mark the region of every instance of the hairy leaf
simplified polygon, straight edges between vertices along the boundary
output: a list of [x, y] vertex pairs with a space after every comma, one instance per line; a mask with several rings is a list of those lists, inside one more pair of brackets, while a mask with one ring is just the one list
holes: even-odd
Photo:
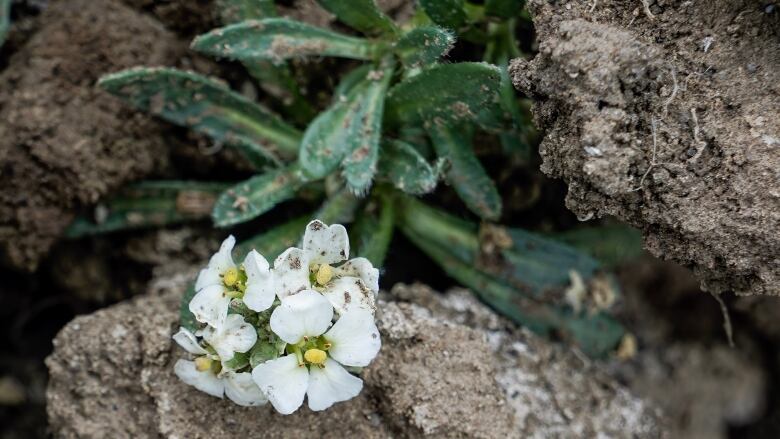
[[436, 166], [431, 166], [419, 152], [411, 144], [398, 140], [391, 140], [383, 143], [379, 161], [379, 174], [392, 182], [393, 186], [402, 191], [414, 195], [422, 195], [432, 192], [436, 187], [441, 170], [438, 162]]
[[218, 195], [228, 187], [226, 184], [177, 181], [149, 181], [126, 186], [115, 196], [100, 204], [95, 208], [93, 218], [82, 216], [76, 218], [66, 231], [66, 236], [73, 238], [89, 235], [122, 230], [143, 228], [167, 225], [208, 218]]
[[[265, 93], [281, 102], [280, 112], [290, 120], [303, 125], [307, 125], [316, 114], [316, 110], [303, 95], [288, 66], [284, 63], [276, 63], [265, 60], [246, 60], [242, 63], [253, 78], [257, 79], [257, 84]], [[222, 23], [228, 25], [247, 20], [269, 18], [277, 15], [273, 0], [220, 0], [218, 5]]]
[[427, 125], [458, 124], [471, 120], [487, 129], [501, 129], [504, 125], [499, 102], [500, 70], [495, 66], [484, 63], [462, 63], [437, 65], [427, 69], [416, 75], [403, 81], [391, 89], [387, 98], [387, 115], [390, 122], [414, 124], [423, 123]]
[[[344, 175], [350, 189], [356, 193], [361, 193], [368, 189], [375, 173], [378, 154], [385, 95], [392, 73], [392, 65], [385, 65], [382, 69], [368, 71], [365, 77], [359, 82], [351, 86], [348, 94], [336, 102], [327, 110], [319, 115], [308, 127], [301, 142], [300, 161], [305, 172], [313, 178], [321, 178], [329, 174], [341, 163]], [[350, 82], [356, 78], [347, 77]]]
[[453, 29], [458, 29], [465, 21], [467, 16], [464, 7], [464, 0], [419, 0], [420, 5], [431, 20], [439, 25]]
[[217, 200], [212, 213], [212, 217], [216, 226], [224, 227], [250, 220], [268, 211], [281, 202], [293, 198], [297, 190], [303, 182], [298, 165], [293, 165], [289, 167], [277, 169], [258, 175], [236, 185], [222, 193]]
[[335, 105], [341, 102], [345, 102], [348, 98], [353, 90], [357, 85], [362, 84], [369, 74], [375, 67], [371, 64], [365, 64], [353, 69], [341, 77], [339, 84], [335, 88], [332, 95], [331, 104]]
[[124, 99], [137, 108], [147, 111], [177, 125], [188, 127], [207, 135], [219, 142], [225, 142], [240, 149], [247, 157], [254, 157], [256, 163], [261, 158], [276, 160], [277, 156], [288, 159], [296, 156], [301, 133], [271, 112], [232, 91], [222, 82], [191, 72], [165, 68], [135, 68], [102, 77], [98, 84], [111, 93]]
[[493, 182], [474, 153], [470, 136], [460, 130], [445, 126], [439, 126], [434, 124], [428, 130], [435, 150], [439, 157], [449, 162], [449, 168], [447, 172], [447, 180], [452, 186], [469, 209], [482, 218], [494, 221], [500, 219], [502, 207], [502, 200]]
[[237, 60], [260, 60], [281, 61], [286, 59], [310, 56], [331, 56], [366, 60], [376, 58], [386, 47], [386, 43], [353, 37], [285, 18], [270, 18], [261, 20], [250, 20], [217, 29], [196, 38], [191, 46], [194, 50], [214, 56]]
[[358, 98], [357, 105], [348, 117], [352, 117], [351, 131], [357, 135], [349, 139], [351, 144], [342, 163], [342, 173], [347, 183], [347, 187], [355, 194], [365, 194], [371, 186], [376, 171], [379, 154], [385, 98], [386, 93], [393, 75], [394, 67], [393, 63], [387, 63], [379, 69], [369, 72], [365, 89]]
[[455, 37], [454, 33], [444, 28], [433, 26], [416, 28], [403, 35], [394, 46], [394, 50], [399, 57], [406, 68], [413, 69], [424, 67], [433, 64], [441, 57], [447, 54], [453, 48], [455, 41]]
[[358, 30], [366, 34], [373, 35], [381, 33], [392, 34], [397, 33], [397, 28], [391, 19], [381, 12], [373, 0], [318, 0], [318, 2], [327, 10], [335, 15], [339, 20], [353, 28]]

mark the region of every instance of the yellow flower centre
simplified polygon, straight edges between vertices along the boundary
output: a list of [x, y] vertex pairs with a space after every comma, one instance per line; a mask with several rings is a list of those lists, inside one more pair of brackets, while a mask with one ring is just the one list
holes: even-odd
[[324, 285], [328, 283], [333, 277], [333, 269], [330, 265], [326, 264], [322, 264], [319, 268], [316, 274], [316, 280], [319, 285]]
[[305, 360], [310, 363], [320, 365], [326, 361], [327, 357], [327, 353], [322, 350], [314, 348], [315, 349], [309, 349], [305, 352], [304, 357]]
[[205, 356], [201, 357], [199, 357], [195, 359], [194, 363], [197, 371], [202, 372], [206, 371], [210, 369], [212, 365], [212, 360], [209, 358]]
[[223, 274], [223, 281], [226, 286], [230, 287], [234, 285], [238, 282], [239, 278], [239, 271], [235, 268], [230, 268]]

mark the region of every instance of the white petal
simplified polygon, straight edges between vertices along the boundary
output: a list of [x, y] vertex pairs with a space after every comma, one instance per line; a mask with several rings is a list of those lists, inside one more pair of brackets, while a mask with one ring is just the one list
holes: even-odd
[[172, 338], [184, 349], [188, 352], [193, 354], [200, 355], [204, 355], [209, 353], [204, 348], [200, 346], [194, 334], [185, 328], [181, 328]]
[[373, 314], [375, 310], [375, 294], [365, 285], [361, 279], [354, 277], [342, 277], [333, 280], [326, 285], [322, 293], [331, 303], [339, 315], [345, 314], [353, 309], [364, 309]]
[[347, 260], [349, 255], [349, 241], [347, 231], [342, 225], [338, 224], [328, 226], [318, 220], [314, 220], [307, 225], [303, 240], [303, 249], [309, 258], [311, 263], [321, 264], [325, 263], [332, 264]]
[[287, 343], [294, 344], [299, 343], [304, 336], [315, 337], [324, 333], [330, 325], [333, 317], [333, 308], [327, 299], [317, 292], [312, 290], [305, 290], [297, 294], [284, 298], [279, 306], [273, 312], [270, 319], [271, 330]]
[[311, 288], [309, 276], [309, 262], [305, 255], [303, 250], [294, 247], [288, 249], [277, 257], [274, 263], [274, 273], [277, 291], [276, 292], [280, 299], [297, 293], [300, 291]]
[[198, 291], [206, 287], [214, 285], [222, 285], [222, 280], [221, 273], [215, 269], [209, 268], [205, 268], [200, 271], [197, 279], [195, 285], [195, 290]]
[[361, 379], [350, 374], [339, 364], [335, 360], [328, 359], [324, 364], [324, 368], [312, 366], [310, 372], [309, 383], [307, 392], [308, 398], [308, 405], [311, 410], [316, 411], [327, 409], [335, 403], [351, 399], [359, 394], [362, 389], [363, 383]]
[[361, 279], [368, 288], [376, 294], [378, 294], [379, 286], [379, 270], [374, 267], [368, 259], [361, 257], [350, 260], [336, 269], [336, 273], [337, 277], [356, 277]]
[[226, 296], [224, 286], [220, 285], [211, 285], [199, 291], [192, 299], [189, 304], [189, 308], [199, 322], [208, 324], [213, 327], [221, 327], [226, 317], [231, 299]]
[[378, 330], [373, 317], [368, 311], [361, 309], [353, 309], [343, 315], [324, 336], [332, 345], [327, 354], [343, 365], [362, 367], [366, 366], [375, 358], [381, 347], [381, 341]]
[[253, 380], [252, 374], [248, 372], [240, 373], [231, 373], [225, 375], [224, 379], [225, 395], [235, 403], [242, 406], [258, 406], [266, 403], [267, 399], [263, 393]]
[[299, 408], [303, 402], [309, 380], [309, 372], [305, 366], [299, 366], [296, 357], [292, 354], [262, 363], [253, 369], [252, 378], [277, 411], [282, 414], [290, 414]]
[[223, 381], [210, 371], [205, 371], [201, 372], [197, 370], [194, 362], [186, 360], [178, 359], [174, 366], [174, 373], [185, 383], [194, 387], [203, 392], [219, 398], [223, 398], [224, 386]]
[[252, 325], [244, 321], [243, 316], [236, 314], [231, 314], [226, 317], [224, 324], [215, 330], [206, 330], [204, 333], [204, 338], [217, 352], [221, 359], [228, 360], [232, 358], [235, 352], [243, 353], [249, 351], [254, 345], [257, 340], [257, 335], [256, 331]]
[[271, 307], [276, 296], [275, 291], [275, 283], [267, 261], [264, 257], [254, 250], [248, 254], [243, 263], [247, 276], [247, 288], [243, 298], [244, 303], [251, 309], [258, 312], [263, 311]]
[[229, 235], [223, 242], [220, 247], [219, 251], [212, 256], [209, 262], [208, 267], [222, 274], [229, 268], [236, 268], [232, 258], [232, 251], [236, 242], [235, 236]]

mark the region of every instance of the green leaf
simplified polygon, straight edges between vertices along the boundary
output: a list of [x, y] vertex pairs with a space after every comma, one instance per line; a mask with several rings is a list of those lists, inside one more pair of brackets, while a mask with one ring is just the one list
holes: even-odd
[[457, 131], [453, 128], [434, 124], [428, 130], [437, 154], [440, 158], [448, 160], [450, 165], [447, 174], [447, 179], [469, 209], [482, 218], [494, 221], [500, 219], [502, 207], [502, 200], [492, 180], [487, 174], [474, 152], [471, 142], [471, 137], [461, 130]]
[[439, 25], [453, 29], [458, 29], [465, 21], [467, 16], [464, 7], [464, 0], [419, 0], [419, 4], [432, 21]]
[[553, 238], [589, 254], [600, 261], [604, 265], [608, 267], [616, 267], [640, 256], [644, 253], [641, 233], [630, 226], [619, 224], [601, 226], [580, 228], [550, 235]]
[[189, 311], [189, 304], [196, 293], [193, 283], [185, 292], [180, 303], [180, 320], [179, 325], [193, 333], [200, 327], [194, 315]]
[[[376, 172], [380, 146], [385, 97], [394, 69], [394, 63], [388, 62], [380, 68], [369, 73], [365, 90], [357, 97], [356, 105], [348, 117], [352, 117], [349, 130], [356, 135], [348, 139], [350, 143], [345, 158], [342, 163], [342, 174], [346, 180], [347, 186], [354, 194], [365, 194], [369, 190]], [[372, 78], [371, 74], [379, 74], [379, 78]]]
[[250, 353], [243, 353], [235, 352], [233, 357], [225, 362], [226, 366], [232, 370], [239, 370], [244, 368], [250, 365]]
[[331, 105], [335, 105], [348, 99], [355, 87], [363, 83], [368, 75], [375, 67], [371, 64], [365, 64], [353, 69], [346, 74], [342, 76], [340, 82], [335, 88], [332, 95]]
[[408, 69], [415, 69], [425, 67], [434, 63], [441, 57], [445, 55], [451, 50], [455, 43], [455, 37], [454, 33], [444, 28], [433, 26], [416, 28], [403, 35], [394, 46], [395, 53], [399, 56], [404, 66]]
[[565, 303], [564, 292], [569, 283], [569, 270], [577, 271], [585, 279], [592, 278], [599, 265], [594, 260], [570, 247], [522, 230], [497, 228], [491, 232], [501, 239], [483, 232], [479, 237], [477, 226], [425, 205], [410, 197], [404, 197], [399, 207], [398, 222], [404, 234], [434, 260], [452, 277], [469, 288], [496, 311], [542, 335], [555, 335], [577, 345], [591, 356], [602, 356], [614, 348], [622, 337], [623, 328], [607, 314], [576, 313]]
[[[487, 227], [480, 233], [476, 224], [456, 218], [441, 210], [430, 207], [410, 197], [404, 197], [399, 217], [404, 228], [446, 249], [455, 257], [466, 263], [473, 265], [504, 283], [531, 297], [552, 300], [556, 297], [562, 302], [562, 296], [549, 293], [553, 291], [561, 292], [570, 283], [569, 271], [575, 270], [586, 280], [592, 278], [599, 268], [599, 263], [587, 254], [553, 239], [523, 230], [493, 226]], [[486, 253], [485, 248], [491, 249]]]
[[397, 28], [391, 19], [381, 12], [373, 0], [318, 0], [318, 2], [327, 10], [335, 15], [339, 20], [353, 28], [370, 35], [375, 35], [380, 33], [393, 34], [397, 33]]
[[310, 220], [310, 216], [306, 215], [291, 220], [287, 222], [274, 227], [267, 231], [239, 243], [236, 247], [234, 253], [240, 256], [241, 261], [253, 248], [262, 254], [270, 263], [287, 248], [295, 246], [301, 239], [305, 230], [305, 226]]
[[208, 218], [218, 195], [229, 186], [224, 184], [180, 181], [149, 181], [126, 186], [119, 193], [98, 205], [92, 218], [84, 216], [77, 217], [64, 233], [71, 238], [122, 230], [164, 226]]
[[500, 70], [495, 66], [484, 63], [468, 63], [440, 64], [424, 70], [420, 73], [403, 81], [391, 89], [387, 96], [387, 115], [390, 122], [398, 124], [461, 124], [466, 121], [473, 120], [485, 129], [502, 129], [504, 125], [501, 109], [499, 105]]
[[310, 56], [330, 56], [364, 60], [376, 59], [387, 47], [386, 43], [348, 36], [285, 18], [270, 18], [261, 20], [250, 20], [217, 29], [196, 38], [190, 46], [195, 50], [209, 55], [236, 60], [268, 60], [278, 62], [286, 59]]
[[411, 145], [400, 140], [389, 140], [383, 144], [379, 161], [379, 174], [383, 177], [389, 179], [393, 186], [402, 191], [414, 195], [422, 195], [432, 192], [436, 187], [441, 171], [441, 160], [435, 166], [431, 166], [419, 152]]
[[124, 99], [137, 108], [147, 111], [177, 125], [184, 126], [209, 136], [219, 142], [225, 142], [240, 149], [247, 156], [268, 158], [275, 160], [277, 156], [288, 159], [296, 156], [301, 133], [268, 110], [231, 91], [224, 83], [195, 73], [166, 68], [135, 68], [104, 76], [98, 84], [111, 93]]
[[222, 23], [233, 23], [253, 19], [260, 19], [274, 17], [277, 15], [276, 9], [274, 4], [274, 0], [218, 0], [217, 6]]
[[355, 244], [355, 255], [367, 258], [376, 267], [381, 267], [387, 254], [393, 235], [395, 219], [395, 210], [393, 200], [388, 196], [383, 194], [378, 197], [379, 206], [371, 203], [361, 212], [351, 231], [350, 241]]
[[525, 296], [518, 290], [502, 284], [489, 275], [469, 264], [456, 258], [444, 247], [430, 242], [415, 233], [404, 230], [409, 239], [422, 249], [425, 253], [440, 265], [448, 275], [469, 288], [483, 301], [497, 312], [543, 336], [552, 336], [579, 347], [585, 354], [597, 358], [604, 357], [616, 348], [625, 333], [624, 328], [610, 316], [602, 312], [594, 315], [587, 313], [576, 314], [569, 308], [544, 303]]
[[518, 16], [522, 13], [525, 0], [485, 0], [485, 14], [491, 16], [509, 19]]
[[293, 198], [297, 190], [304, 181], [296, 164], [289, 167], [273, 170], [264, 174], [258, 175], [238, 184], [222, 193], [216, 201], [212, 214], [215, 225], [219, 227], [225, 227], [250, 220], [268, 211], [281, 202]]
[[329, 196], [320, 208], [312, 217], [312, 219], [318, 219], [327, 224], [335, 223], [342, 224], [353, 222], [355, 212], [361, 201], [361, 200], [346, 189], [342, 189], [337, 192]]
[[278, 348], [272, 343], [264, 341], [260, 341], [249, 351], [249, 365], [253, 368], [260, 364], [278, 357], [279, 355]]
[[[316, 110], [301, 93], [298, 85], [285, 63], [275, 64], [269, 61], [259, 60], [247, 60], [242, 62], [250, 74], [266, 94], [280, 101], [280, 110], [288, 119], [305, 126], [316, 116]], [[252, 19], [270, 18], [277, 16], [273, 0], [219, 0], [218, 7], [222, 23], [226, 25]]]
[[0, 48], [4, 43], [10, 28], [10, 11], [12, 0], [0, 0]]
[[[343, 168], [343, 174], [350, 189], [356, 193], [364, 193], [371, 184], [376, 168], [384, 107], [384, 98], [393, 70], [392, 64], [388, 63], [378, 70], [372, 70], [358, 83], [350, 87], [349, 94], [322, 113], [311, 123], [304, 134], [301, 144], [300, 159], [303, 170], [312, 178], [323, 178], [341, 164]], [[350, 82], [355, 78], [349, 77]]]

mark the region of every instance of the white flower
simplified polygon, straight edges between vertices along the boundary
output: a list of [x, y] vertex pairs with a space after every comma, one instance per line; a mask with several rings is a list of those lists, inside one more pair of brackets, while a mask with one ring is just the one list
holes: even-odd
[[[365, 258], [357, 258], [349, 260], [349, 242], [346, 229], [340, 224], [328, 226], [316, 219], [307, 225], [303, 240], [303, 249], [290, 248], [281, 254], [274, 262], [274, 270], [277, 281], [277, 293], [280, 299], [304, 290], [316, 290], [323, 294], [332, 304], [338, 314], [343, 314], [355, 308], [363, 308], [373, 313], [375, 309], [375, 297], [378, 292], [379, 271]], [[348, 261], [339, 266], [333, 266], [344, 261]]]
[[261, 254], [254, 250], [251, 250], [245, 259], [243, 265], [247, 277], [246, 288], [243, 298], [244, 303], [251, 309], [257, 312], [261, 312], [271, 307], [276, 297], [274, 277], [267, 261]]
[[200, 272], [195, 285], [196, 294], [189, 303], [189, 309], [198, 321], [213, 327], [221, 327], [227, 315], [229, 306], [232, 299], [227, 293], [227, 287], [233, 285], [238, 279], [238, 271], [232, 259], [231, 253], [235, 243], [235, 238], [231, 235], [222, 243], [218, 252], [212, 256], [207, 267]]
[[[211, 259], [207, 267], [200, 272], [195, 286], [197, 293], [190, 302], [189, 308], [199, 322], [206, 323], [211, 327], [218, 328], [223, 325], [232, 299], [238, 297], [242, 297], [247, 306], [251, 309], [258, 312], [263, 311], [271, 307], [275, 298], [274, 281], [268, 262], [255, 250], [250, 251], [239, 270], [233, 261], [231, 253], [235, 244], [235, 238], [231, 235], [222, 244], [219, 250]], [[244, 272], [246, 277], [241, 277]]]
[[381, 346], [378, 330], [369, 311], [359, 308], [354, 308], [342, 315], [328, 331], [333, 315], [333, 309], [329, 301], [316, 291], [305, 290], [283, 299], [281, 305], [273, 311], [270, 321], [271, 329], [288, 344], [287, 349], [288, 355], [260, 364], [253, 369], [252, 374], [254, 380], [275, 408], [282, 414], [289, 414], [298, 409], [307, 394], [309, 408], [316, 411], [323, 410], [337, 402], [349, 400], [359, 394], [363, 384], [362, 380], [346, 371], [342, 365], [362, 367], [368, 365], [377, 354]]
[[248, 351], [253, 347], [257, 340], [257, 333], [254, 327], [245, 321], [241, 315], [235, 314], [229, 314], [223, 325], [216, 329], [211, 327], [207, 327], [199, 333], [204, 339], [217, 353], [220, 358], [226, 361], [232, 359], [235, 353], [244, 353]]
[[194, 334], [181, 327], [179, 332], [173, 336], [174, 340], [183, 348], [192, 354], [200, 356], [193, 361], [181, 359], [174, 364], [174, 373], [185, 383], [192, 386], [205, 393], [221, 398], [225, 395], [237, 404], [244, 406], [253, 406], [265, 404], [268, 400], [263, 393], [254, 382], [249, 372], [239, 373], [223, 370], [217, 355], [210, 354], [206, 349], [199, 344]]

